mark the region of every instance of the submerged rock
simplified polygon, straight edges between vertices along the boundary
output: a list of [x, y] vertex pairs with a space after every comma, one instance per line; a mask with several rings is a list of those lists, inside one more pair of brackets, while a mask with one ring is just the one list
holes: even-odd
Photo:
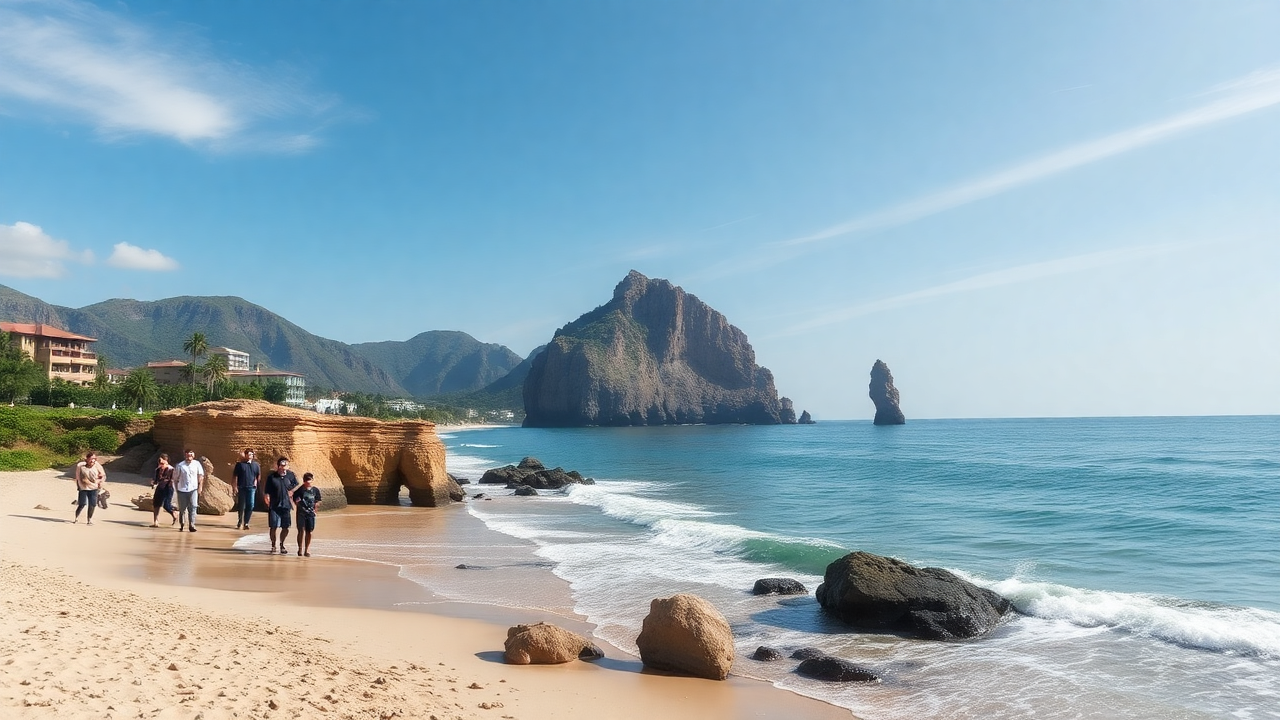
[[898, 560], [863, 552], [853, 552], [827, 566], [823, 583], [817, 588], [816, 597], [823, 608], [852, 625], [868, 629], [904, 632], [926, 639], [959, 639], [980, 636], [992, 630], [1012, 607], [1008, 600], [993, 592], [970, 583], [948, 571], [938, 568], [918, 568]]
[[789, 578], [764, 578], [756, 581], [751, 592], [755, 595], [777, 594], [782, 595], [807, 594], [807, 590], [803, 584], [796, 580]]
[[752, 655], [750, 659], [768, 662], [781, 660], [783, 657], [782, 653], [777, 649], [765, 646], [759, 646]]
[[843, 659], [827, 655], [806, 659], [800, 663], [795, 672], [799, 674], [821, 680], [835, 682], [876, 682], [881, 680], [874, 672]]
[[717, 680], [726, 679], [734, 658], [734, 648], [732, 632], [725, 617], [707, 600], [691, 594], [678, 594], [668, 599], [652, 599], [650, 611], [642, 623], [642, 629], [636, 641], [642, 661], [648, 667]]
[[878, 359], [871, 370], [871, 378], [869, 386], [869, 395], [875, 406], [876, 410], [873, 422], [876, 425], [896, 425], [905, 424], [905, 417], [899, 406], [900, 400], [899, 392], [893, 383], [893, 377], [887, 365], [882, 361]]

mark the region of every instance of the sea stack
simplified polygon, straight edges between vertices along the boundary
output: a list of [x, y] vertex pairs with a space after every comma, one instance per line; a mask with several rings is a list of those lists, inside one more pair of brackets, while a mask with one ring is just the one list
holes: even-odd
[[[612, 300], [559, 329], [544, 351], [534, 358], [523, 388], [526, 427], [623, 426], [706, 423], [778, 424], [784, 421], [784, 411], [770, 371], [756, 364], [754, 352], [745, 334], [714, 309], [664, 279], [650, 279], [633, 270], [616, 286]], [[794, 409], [788, 417], [794, 422]]]
[[815, 422], [810, 414], [807, 410], [803, 410], [799, 418], [798, 424], [808, 425], [809, 424], [815, 424]]
[[878, 358], [871, 370], [870, 376], [869, 395], [876, 408], [873, 424], [878, 425], [898, 425], [905, 424], [905, 417], [899, 406], [900, 399], [899, 392], [894, 385], [892, 375], [887, 365]]

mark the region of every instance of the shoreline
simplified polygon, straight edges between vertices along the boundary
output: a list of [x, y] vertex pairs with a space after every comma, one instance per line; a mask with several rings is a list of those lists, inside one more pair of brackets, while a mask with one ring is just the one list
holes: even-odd
[[[314, 706], [336, 717], [380, 717], [401, 707], [400, 716], [551, 718], [584, 711], [603, 717], [647, 717], [657, 713], [724, 718], [799, 716], [821, 720], [852, 717], [849, 711], [738, 675], [718, 682], [641, 671], [639, 659], [601, 642], [607, 657], [596, 663], [575, 662], [556, 666], [512, 666], [501, 663], [502, 649], [509, 624], [545, 620], [590, 636], [591, 626], [581, 617], [538, 608], [458, 602], [436, 596], [389, 564], [320, 557], [272, 556], [232, 546], [244, 536], [233, 529], [231, 516], [201, 516], [198, 534], [149, 527], [150, 515], [133, 509], [127, 498], [145, 492], [146, 479], [115, 472], [107, 480], [114, 495], [109, 510], [99, 510], [93, 527], [71, 525], [73, 487], [60, 470], [0, 473], [0, 503], [10, 510], [0, 520], [0, 568], [6, 612], [2, 648], [13, 661], [0, 668], [0, 704], [18, 717], [102, 716], [108, 705], [124, 717], [154, 710], [159, 718], [202, 709], [203, 717], [307, 716]], [[285, 667], [314, 681], [308, 684], [231, 671], [234, 666]], [[450, 511], [478, 524], [462, 507], [411, 511], [414, 518], [439, 524], [448, 538]], [[125, 677], [86, 697], [70, 689], [87, 672], [93, 679]], [[359, 516], [364, 507], [324, 514], [326, 524]], [[317, 549], [328, 538], [317, 533]]]

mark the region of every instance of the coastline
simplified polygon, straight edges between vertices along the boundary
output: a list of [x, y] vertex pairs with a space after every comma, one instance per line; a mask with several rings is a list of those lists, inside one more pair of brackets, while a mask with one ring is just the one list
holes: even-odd
[[[724, 718], [799, 716], [821, 720], [852, 717], [846, 710], [737, 675], [720, 682], [642, 672], [639, 659], [601, 643], [607, 657], [597, 663], [576, 662], [558, 666], [508, 666], [500, 660], [508, 625], [544, 619], [587, 634], [591, 627], [581, 618], [543, 608], [451, 602], [402, 577], [392, 565], [320, 557], [270, 556], [244, 547], [230, 517], [200, 517], [199, 534], [148, 527], [150, 516], [133, 509], [127, 498], [145, 491], [146, 479], [114, 472], [107, 481], [115, 497], [91, 527], [72, 524], [74, 489], [60, 471], [0, 472], [0, 503], [9, 510], [0, 521], [1, 593], [6, 605], [2, 650], [11, 660], [0, 668], [0, 706], [17, 717], [87, 716], [136, 715], [226, 717], [305, 716], [317, 708], [335, 717], [472, 717], [551, 718], [584, 711], [602, 717], [648, 717], [656, 713]], [[439, 522], [447, 541], [450, 509], [411, 511], [424, 522]], [[361, 513], [359, 508], [324, 514], [324, 523]], [[532, 582], [561, 582], [543, 570]], [[542, 587], [543, 595], [567, 594], [567, 588]], [[326, 537], [317, 532], [317, 555]], [[260, 668], [280, 668], [275, 678]]]

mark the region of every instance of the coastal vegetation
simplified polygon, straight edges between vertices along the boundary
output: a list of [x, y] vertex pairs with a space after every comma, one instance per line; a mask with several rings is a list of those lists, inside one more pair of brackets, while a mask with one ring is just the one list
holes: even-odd
[[0, 471], [21, 470], [33, 470], [70, 465], [89, 450], [113, 454], [129, 432], [141, 421], [145, 423], [150, 418], [123, 411], [107, 411], [90, 409], [48, 408], [26, 406], [0, 407]]

